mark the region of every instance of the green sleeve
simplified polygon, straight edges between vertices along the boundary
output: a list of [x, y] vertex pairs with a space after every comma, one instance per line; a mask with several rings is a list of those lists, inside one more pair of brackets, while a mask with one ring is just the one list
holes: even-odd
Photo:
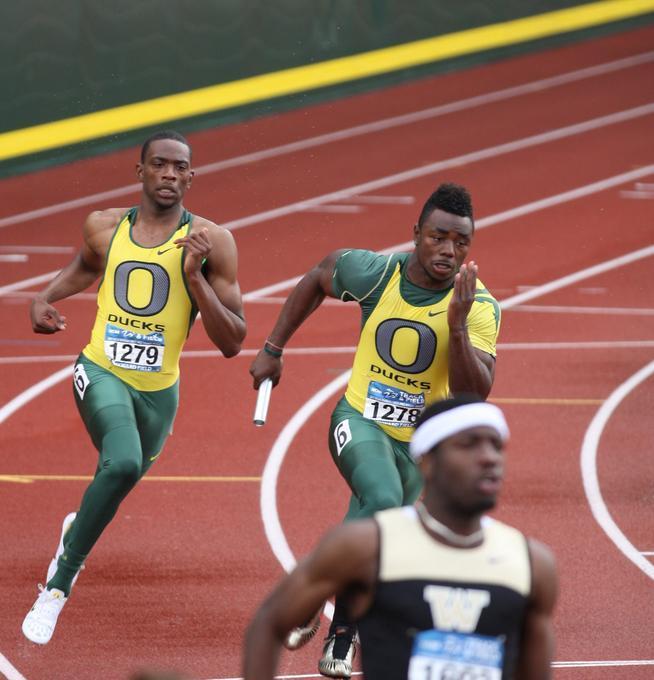
[[372, 251], [356, 249], [346, 251], [336, 260], [332, 284], [332, 288], [335, 295], [344, 301], [354, 301], [361, 302], [371, 295], [385, 277], [390, 268], [392, 255], [381, 255]]
[[468, 334], [472, 345], [494, 357], [496, 356], [496, 345], [501, 319], [500, 307], [492, 295], [485, 290], [481, 292], [478, 288], [473, 305], [468, 316], [467, 323]]

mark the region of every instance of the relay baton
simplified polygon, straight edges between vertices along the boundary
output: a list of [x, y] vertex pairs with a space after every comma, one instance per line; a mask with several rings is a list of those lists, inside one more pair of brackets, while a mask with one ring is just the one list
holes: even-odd
[[265, 423], [269, 406], [272, 388], [272, 380], [267, 378], [262, 381], [258, 389], [258, 393], [256, 403], [253, 420], [255, 426], [263, 426]]

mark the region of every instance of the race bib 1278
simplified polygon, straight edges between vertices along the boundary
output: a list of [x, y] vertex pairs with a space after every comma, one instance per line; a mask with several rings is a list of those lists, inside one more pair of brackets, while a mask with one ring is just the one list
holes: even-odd
[[376, 381], [370, 381], [365, 402], [363, 416], [368, 419], [394, 427], [414, 427], [417, 419], [425, 405], [424, 393], [414, 394], [399, 389]]

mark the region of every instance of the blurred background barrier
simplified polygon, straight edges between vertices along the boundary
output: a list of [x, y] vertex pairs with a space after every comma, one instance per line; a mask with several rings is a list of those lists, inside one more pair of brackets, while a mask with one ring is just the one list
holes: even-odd
[[431, 0], [180, 0], [111, 0], [33, 0], [21, 3], [1, 3], [0, 75], [5, 95], [0, 101], [0, 173], [4, 175], [52, 162], [59, 162], [139, 141], [148, 130], [171, 124], [186, 132], [396, 82], [422, 74], [460, 67], [537, 47], [579, 37], [580, 29], [593, 35], [654, 18], [654, 0], [609, 0], [579, 4], [579, 0], [520, 0], [451, 2]]

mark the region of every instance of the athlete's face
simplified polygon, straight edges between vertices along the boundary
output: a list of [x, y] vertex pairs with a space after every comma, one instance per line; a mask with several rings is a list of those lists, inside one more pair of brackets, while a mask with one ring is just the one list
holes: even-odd
[[181, 142], [171, 139], [162, 139], [151, 142], [148, 148], [143, 162], [137, 164], [137, 175], [143, 186], [143, 192], [157, 207], [164, 209], [173, 206], [182, 202], [185, 192], [191, 185], [193, 174], [191, 167], [190, 152], [189, 148]]
[[421, 227], [415, 224], [414, 231], [415, 250], [409, 264], [409, 278], [418, 285], [439, 290], [445, 289], [451, 285], [459, 268], [466, 258], [473, 236], [473, 225], [470, 218], [454, 215], [436, 208], [423, 223]]
[[501, 489], [504, 475], [504, 446], [498, 433], [491, 427], [474, 427], [452, 436], [440, 443], [436, 450], [425, 455], [419, 464], [425, 478], [426, 493], [438, 498], [440, 503], [454, 513], [469, 517], [480, 514], [494, 507]]

